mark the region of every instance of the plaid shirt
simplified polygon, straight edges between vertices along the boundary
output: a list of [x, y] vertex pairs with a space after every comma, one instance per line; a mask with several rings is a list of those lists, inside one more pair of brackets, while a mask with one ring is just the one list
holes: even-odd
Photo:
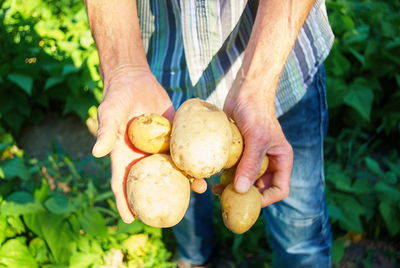
[[[245, 49], [249, 39], [256, 14], [258, 1], [248, 0], [138, 0], [138, 12], [143, 40], [152, 72], [168, 92], [175, 107], [179, 106], [184, 100], [194, 97], [205, 99], [222, 108], [226, 96], [241, 65]], [[277, 116], [281, 115], [298, 102], [305, 93], [319, 67], [327, 56], [331, 48], [334, 37], [327, 18], [325, 0], [317, 0], [300, 32], [294, 47], [286, 63], [280, 78], [275, 101]]]

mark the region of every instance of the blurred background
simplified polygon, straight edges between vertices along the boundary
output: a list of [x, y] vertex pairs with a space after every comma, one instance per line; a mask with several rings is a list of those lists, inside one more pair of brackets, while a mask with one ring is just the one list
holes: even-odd
[[[109, 160], [91, 158], [90, 151], [94, 141], [93, 132], [96, 128], [96, 107], [101, 99], [102, 85], [98, 71], [98, 58], [88, 26], [83, 0], [0, 0], [0, 267], [174, 267], [172, 260], [175, 248], [172, 232], [146, 226], [138, 221], [129, 225], [122, 223], [118, 216], [109, 184]], [[330, 126], [325, 149], [326, 163], [326, 189], [334, 235], [333, 261], [336, 267], [400, 267], [400, 89], [400, 2], [388, 0], [327, 0], [329, 18], [336, 36], [334, 47], [326, 62]], [[218, 233], [219, 243], [218, 248], [238, 267], [270, 267], [271, 255], [260, 219], [250, 231], [243, 235], [234, 235], [226, 230], [222, 222], [218, 201], [215, 200], [214, 218]]]

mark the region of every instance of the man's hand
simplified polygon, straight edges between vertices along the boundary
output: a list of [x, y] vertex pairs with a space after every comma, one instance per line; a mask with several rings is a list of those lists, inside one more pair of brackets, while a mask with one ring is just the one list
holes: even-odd
[[96, 144], [93, 149], [93, 155], [97, 157], [101, 157], [106, 155], [111, 152], [112, 172], [111, 186], [115, 196], [117, 208], [123, 221], [129, 223], [134, 220], [134, 216], [130, 208], [128, 203], [125, 189], [126, 179], [129, 169], [134, 163], [145, 155], [133, 147], [127, 136], [127, 126], [132, 119], [144, 113], [156, 113], [164, 116], [171, 120], [173, 119], [174, 111], [170, 98], [149, 70], [138, 70], [134, 68], [122, 67], [117, 71], [112, 73], [105, 82], [105, 90], [103, 100], [98, 110], [98, 117], [99, 125]]
[[[225, 102], [224, 109], [229, 116], [234, 119], [244, 139], [244, 151], [237, 168], [234, 183], [235, 190], [240, 193], [246, 193], [255, 182], [257, 174], [264, 156], [268, 154], [269, 160], [269, 166], [266, 172], [255, 184], [263, 195], [262, 206], [266, 206], [270, 204], [281, 200], [288, 196], [290, 185], [290, 178], [293, 161], [293, 152], [291, 147], [284, 135], [280, 125], [275, 115], [275, 109], [273, 101], [267, 101], [271, 99], [266, 93], [274, 90], [259, 90], [257, 81], [250, 81], [240, 77], [235, 80], [234, 84], [229, 93]], [[215, 189], [219, 192], [223, 189], [219, 186]]]

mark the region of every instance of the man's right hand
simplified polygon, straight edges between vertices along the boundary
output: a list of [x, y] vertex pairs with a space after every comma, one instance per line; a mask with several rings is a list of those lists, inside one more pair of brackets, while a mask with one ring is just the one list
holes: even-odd
[[129, 223], [134, 220], [134, 216], [130, 208], [128, 203], [125, 189], [126, 179], [130, 166], [145, 155], [133, 147], [127, 136], [127, 126], [132, 119], [144, 113], [154, 113], [162, 115], [172, 121], [174, 114], [174, 108], [168, 95], [149, 70], [130, 67], [121, 67], [116, 71], [111, 73], [111, 75], [105, 79], [105, 88], [103, 100], [98, 109], [98, 116], [99, 126], [97, 134], [97, 139], [92, 152], [95, 157], [103, 157], [111, 152], [112, 171], [111, 186], [116, 199], [117, 208], [121, 217], [124, 222]]

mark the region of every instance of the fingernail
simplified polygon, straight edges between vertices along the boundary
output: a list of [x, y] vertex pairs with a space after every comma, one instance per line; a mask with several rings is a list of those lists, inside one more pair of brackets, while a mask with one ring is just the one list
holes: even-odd
[[246, 193], [249, 189], [251, 187], [251, 183], [249, 179], [243, 176], [239, 176], [237, 180], [236, 179], [235, 187], [236, 191], [240, 193]]
[[102, 145], [98, 140], [93, 147], [92, 151], [92, 155], [96, 157], [101, 157], [105, 156], [103, 154], [104, 148], [103, 150]]

